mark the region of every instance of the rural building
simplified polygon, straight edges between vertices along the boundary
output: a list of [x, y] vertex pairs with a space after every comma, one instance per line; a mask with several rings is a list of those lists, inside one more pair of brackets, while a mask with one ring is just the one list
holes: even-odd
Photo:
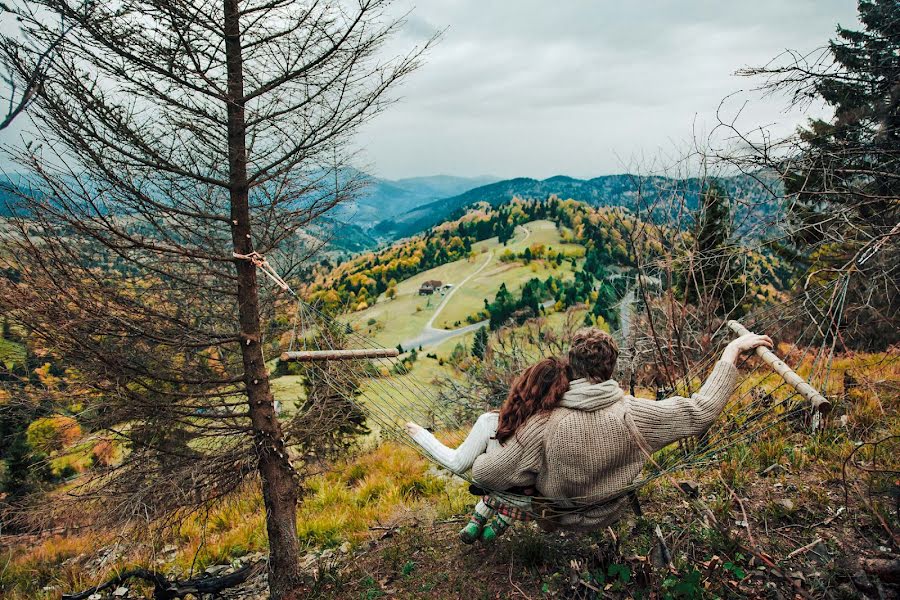
[[442, 282], [438, 280], [428, 280], [421, 285], [419, 289], [419, 295], [431, 295], [437, 290], [441, 289], [442, 285]]

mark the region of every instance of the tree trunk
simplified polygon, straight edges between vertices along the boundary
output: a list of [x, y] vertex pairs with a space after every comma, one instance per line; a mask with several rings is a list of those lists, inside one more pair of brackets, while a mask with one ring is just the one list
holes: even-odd
[[[265, 507], [270, 556], [268, 570], [271, 597], [278, 600], [295, 598], [299, 574], [299, 551], [296, 528], [297, 490], [294, 471], [284, 446], [282, 429], [276, 417], [269, 379], [262, 353], [257, 274], [255, 266], [247, 260], [237, 260], [236, 264], [242, 357], [249, 410]], [[228, 88], [227, 112], [229, 179], [233, 247], [236, 253], [248, 254], [253, 251], [249, 205], [245, 119], [244, 109], [241, 37], [238, 0], [224, 0], [225, 40]]]

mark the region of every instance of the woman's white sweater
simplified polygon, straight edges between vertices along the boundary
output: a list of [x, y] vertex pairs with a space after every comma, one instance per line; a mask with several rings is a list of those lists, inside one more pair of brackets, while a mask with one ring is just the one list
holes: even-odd
[[487, 451], [500, 448], [500, 444], [495, 438], [498, 425], [499, 412], [490, 412], [482, 415], [477, 419], [472, 429], [465, 440], [455, 449], [451, 449], [440, 442], [435, 436], [425, 429], [420, 429], [412, 438], [422, 447], [440, 464], [457, 475], [461, 475], [469, 471], [474, 463], [476, 458]]

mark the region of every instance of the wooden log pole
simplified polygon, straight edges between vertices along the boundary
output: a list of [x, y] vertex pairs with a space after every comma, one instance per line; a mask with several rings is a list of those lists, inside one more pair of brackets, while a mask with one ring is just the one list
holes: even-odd
[[[755, 350], [756, 354], [801, 395], [811, 403], [815, 411], [825, 413], [831, 410], [831, 402], [820, 393], [795, 372], [773, 352], [764, 346], [758, 346]], [[731, 319], [727, 324], [730, 329], [739, 336], [751, 333], [739, 322]]]
[[399, 351], [395, 348], [388, 349], [346, 349], [311, 351], [299, 351], [285, 352], [281, 354], [280, 360], [288, 362], [311, 362], [337, 360], [346, 360], [380, 358], [391, 358], [399, 356]]

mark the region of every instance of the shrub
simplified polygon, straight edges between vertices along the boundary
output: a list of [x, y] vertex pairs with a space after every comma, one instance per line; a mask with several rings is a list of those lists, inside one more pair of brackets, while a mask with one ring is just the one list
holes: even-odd
[[33, 450], [47, 454], [60, 451], [67, 447], [80, 438], [82, 434], [80, 426], [75, 419], [62, 415], [55, 415], [48, 417], [40, 418], [31, 423], [26, 431], [26, 441]]

